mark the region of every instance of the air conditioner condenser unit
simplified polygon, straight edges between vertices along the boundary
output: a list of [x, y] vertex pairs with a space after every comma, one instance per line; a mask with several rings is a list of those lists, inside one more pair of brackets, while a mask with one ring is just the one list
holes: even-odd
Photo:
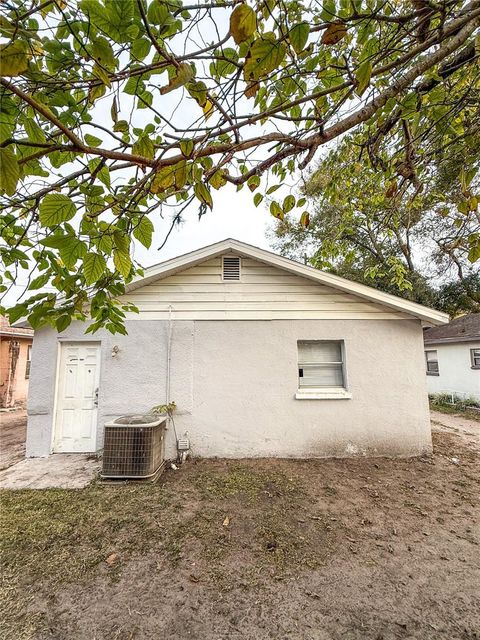
[[136, 415], [125, 415], [105, 424], [104, 439], [102, 478], [119, 479], [147, 479], [159, 475], [165, 465], [164, 446], [166, 420], [165, 416], [134, 414]]

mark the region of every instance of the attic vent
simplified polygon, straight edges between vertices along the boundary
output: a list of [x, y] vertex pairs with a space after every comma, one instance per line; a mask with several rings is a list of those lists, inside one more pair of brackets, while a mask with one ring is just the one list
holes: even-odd
[[223, 257], [223, 281], [240, 281], [240, 257]]

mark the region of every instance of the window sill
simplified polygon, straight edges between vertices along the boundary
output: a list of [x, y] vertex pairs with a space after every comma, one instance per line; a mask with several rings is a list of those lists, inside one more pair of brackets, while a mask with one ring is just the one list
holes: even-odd
[[471, 369], [476, 370], [480, 370], [480, 366], [471, 366]]
[[426, 375], [429, 376], [437, 376], [438, 378], [439, 374], [439, 373], [430, 372], [426, 372]]
[[321, 400], [332, 399], [336, 400], [351, 399], [353, 395], [345, 389], [323, 389], [313, 388], [308, 390], [304, 389], [299, 389], [295, 395], [296, 400]]

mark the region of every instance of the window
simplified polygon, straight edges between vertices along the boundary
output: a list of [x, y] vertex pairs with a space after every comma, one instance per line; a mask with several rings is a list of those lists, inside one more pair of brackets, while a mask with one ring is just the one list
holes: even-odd
[[427, 375], [433, 375], [438, 376], [439, 374], [438, 358], [436, 350], [425, 351], [426, 365], [426, 371]]
[[470, 350], [472, 368], [475, 369], [480, 369], [480, 348], [475, 348]]
[[352, 397], [346, 392], [344, 359], [344, 346], [342, 341], [298, 341], [298, 391], [296, 395], [297, 399], [310, 398], [325, 398]]
[[32, 347], [30, 344], [27, 348], [26, 368], [25, 373], [25, 377], [27, 380], [30, 376], [31, 360], [31, 353]]
[[224, 256], [223, 259], [223, 281], [240, 281], [240, 270], [241, 266], [240, 257], [234, 256]]

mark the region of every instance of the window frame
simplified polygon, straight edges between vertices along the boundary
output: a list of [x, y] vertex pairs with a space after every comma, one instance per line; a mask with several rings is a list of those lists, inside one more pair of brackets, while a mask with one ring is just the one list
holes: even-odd
[[[470, 349], [471, 369], [473, 369], [480, 370], [480, 347], [475, 347]], [[476, 362], [477, 358], [478, 360], [478, 365]], [[477, 355], [474, 353], [477, 352]]]
[[[352, 398], [352, 394], [348, 390], [345, 341], [342, 339], [297, 339], [297, 391], [294, 398], [301, 400], [310, 399], [348, 399]], [[309, 343], [334, 343], [340, 345], [340, 353], [341, 361], [321, 362], [317, 364], [326, 365], [340, 365], [342, 377], [342, 385], [320, 386], [309, 386], [300, 384], [300, 369], [304, 368], [307, 363], [302, 362], [300, 351], [300, 345]]]
[[25, 369], [25, 379], [29, 379], [30, 378], [31, 366], [31, 361], [32, 345], [30, 344], [28, 345], [27, 346], [27, 353]]
[[[434, 349], [426, 349], [425, 351], [424, 349], [425, 359], [426, 375], [433, 376], [438, 376], [440, 375], [439, 371], [438, 350]], [[435, 362], [436, 364], [436, 371], [433, 371], [429, 370], [429, 363], [431, 362]], [[429, 360], [427, 354], [430, 353], [435, 353], [437, 358], [433, 360]]]

